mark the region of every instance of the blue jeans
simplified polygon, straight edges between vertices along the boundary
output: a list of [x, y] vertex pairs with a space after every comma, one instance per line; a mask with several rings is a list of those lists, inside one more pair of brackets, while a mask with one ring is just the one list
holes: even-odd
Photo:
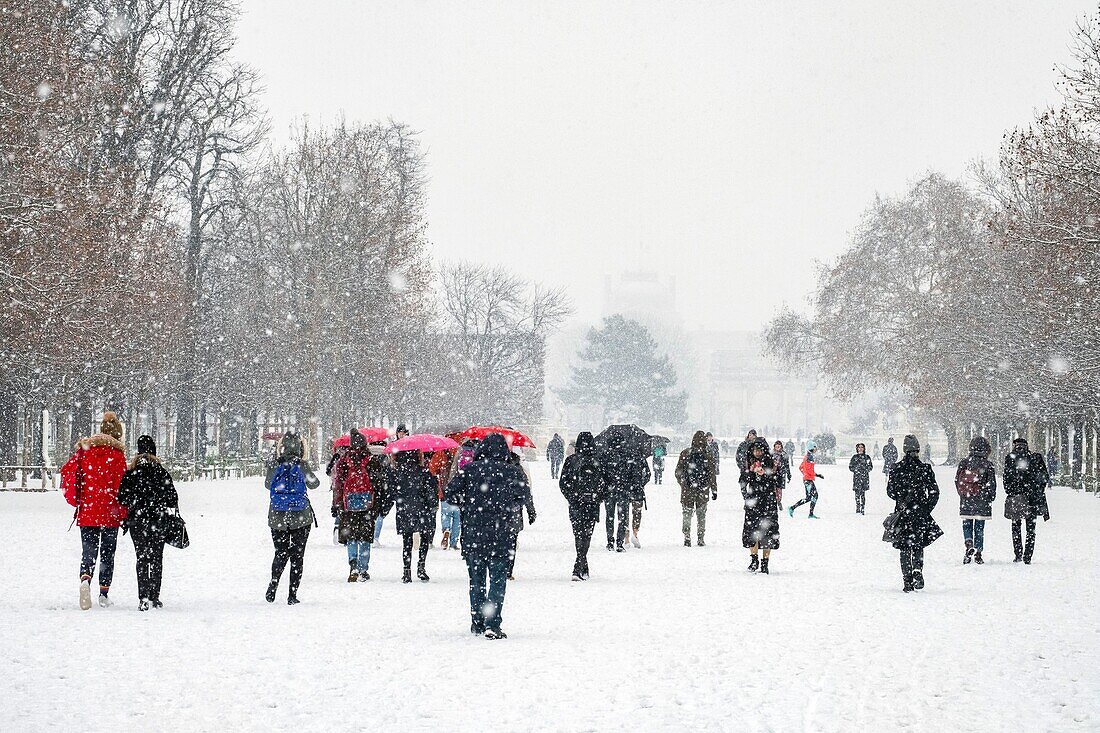
[[984, 532], [985, 520], [962, 520], [964, 540], [972, 541], [975, 549], [980, 552], [984, 549]]
[[461, 515], [459, 507], [444, 501], [440, 503], [441, 521], [441, 529], [445, 532], [449, 531], [449, 548], [454, 549], [457, 547], [461, 533]]
[[379, 515], [377, 519], [375, 524], [375, 528], [374, 541], [378, 541], [381, 535], [384, 517], [383, 515]]
[[368, 571], [371, 548], [371, 544], [364, 541], [348, 541], [346, 545], [349, 563], [354, 565], [357, 572], [364, 573]]
[[466, 558], [470, 582], [470, 602], [472, 626], [476, 629], [490, 629], [498, 632], [501, 627], [503, 605], [510, 562], [508, 557], [492, 557], [470, 554]]

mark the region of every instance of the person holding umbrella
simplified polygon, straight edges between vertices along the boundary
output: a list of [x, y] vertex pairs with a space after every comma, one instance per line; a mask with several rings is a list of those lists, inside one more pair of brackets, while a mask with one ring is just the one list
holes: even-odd
[[501, 434], [488, 434], [477, 452], [474, 461], [459, 471], [448, 485], [446, 499], [461, 508], [463, 531], [462, 553], [467, 565], [470, 582], [471, 632], [492, 640], [508, 638], [501, 627], [508, 573], [515, 545], [516, 517], [530, 499], [530, 485], [522, 469], [511, 461], [508, 444]]
[[415, 535], [419, 535], [420, 542], [418, 552], [417, 577], [422, 583], [431, 580], [426, 572], [426, 560], [429, 548], [434, 540], [438, 496], [435, 479], [423, 464], [422, 453], [418, 450], [403, 450], [393, 453], [393, 498], [386, 506], [395, 505], [397, 529], [402, 538], [403, 583], [412, 583], [411, 564]]
[[[605, 504], [608, 550], [623, 552], [629, 535], [628, 512], [633, 506], [635, 514], [633, 544], [640, 549], [640, 542], [637, 535], [641, 518], [640, 513], [645, 500], [645, 488], [651, 476], [646, 457], [651, 440], [650, 436], [634, 426], [627, 426], [625, 430], [613, 425], [601, 434], [607, 446], [603, 461], [604, 476], [608, 486], [608, 497]], [[637, 431], [637, 439], [630, 438], [633, 431]]]

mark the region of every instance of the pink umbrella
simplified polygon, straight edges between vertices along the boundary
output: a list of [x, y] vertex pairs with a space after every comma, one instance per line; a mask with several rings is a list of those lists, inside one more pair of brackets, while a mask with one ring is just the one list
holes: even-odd
[[[368, 443], [383, 442], [389, 439], [390, 433], [387, 429], [378, 427], [363, 427], [357, 429], [366, 439]], [[350, 433], [337, 438], [333, 443], [334, 447], [350, 447]]]
[[450, 438], [428, 434], [415, 434], [395, 441], [386, 446], [385, 453], [392, 454], [397, 452], [418, 450], [428, 452], [451, 450], [457, 449], [460, 445]]

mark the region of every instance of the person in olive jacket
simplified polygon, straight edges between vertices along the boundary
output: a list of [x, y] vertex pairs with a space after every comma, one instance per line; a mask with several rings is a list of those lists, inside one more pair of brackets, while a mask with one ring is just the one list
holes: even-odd
[[994, 466], [988, 459], [991, 447], [987, 439], [980, 435], [971, 440], [969, 447], [969, 455], [959, 463], [955, 478], [955, 484], [960, 500], [960, 515], [962, 519], [965, 550], [963, 564], [975, 563], [983, 565], [984, 533], [985, 521], [992, 518], [992, 504], [995, 499], [997, 481]]
[[697, 431], [693, 436], [691, 446], [680, 453], [674, 473], [676, 479], [681, 488], [682, 526], [685, 547], [691, 547], [691, 520], [694, 513], [697, 523], [697, 546], [705, 546], [706, 518], [708, 503], [711, 499], [717, 500], [717, 468], [713, 462], [706, 435], [703, 431]]
[[906, 435], [903, 441], [904, 458], [890, 471], [887, 487], [887, 495], [896, 501], [892, 524], [888, 528], [893, 547], [900, 551], [900, 562], [903, 578], [903, 591], [908, 592], [923, 589], [925, 582], [923, 577], [924, 549], [943, 534], [942, 530], [930, 514], [937, 504], [940, 494], [932, 467], [919, 459], [920, 443], [914, 435]]
[[857, 443], [855, 447], [855, 454], [850, 458], [849, 468], [853, 475], [853, 489], [855, 496], [857, 514], [865, 514], [866, 494], [869, 489], [869, 478], [873, 468], [872, 459], [866, 452], [866, 447], [864, 443]]
[[128, 510], [126, 526], [135, 547], [139, 610], [146, 611], [151, 607], [160, 609], [163, 605], [160, 598], [165, 540], [165, 519], [169, 512], [178, 511], [178, 496], [171, 476], [157, 458], [155, 441], [151, 436], [141, 435], [137, 442], [138, 453], [134, 458], [130, 468], [121, 479], [117, 501]]
[[[1050, 516], [1045, 491], [1051, 482], [1042, 453], [1031, 452], [1025, 438], [1016, 438], [1012, 444], [1012, 452], [1005, 457], [1004, 482], [1006, 497], [1004, 517], [1012, 521], [1012, 534], [1014, 550], [1014, 562], [1031, 563], [1035, 544], [1036, 521], [1038, 516], [1043, 516], [1044, 521], [1049, 521]], [[1022, 537], [1022, 524], [1026, 526], [1026, 545]]]

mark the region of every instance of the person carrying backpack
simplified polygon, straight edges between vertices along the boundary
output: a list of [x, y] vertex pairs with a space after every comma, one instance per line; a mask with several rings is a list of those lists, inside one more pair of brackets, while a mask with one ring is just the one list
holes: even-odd
[[654, 485], [662, 485], [666, 450], [665, 445], [658, 443], [653, 448], [652, 459]]
[[372, 480], [372, 456], [365, 436], [357, 430], [352, 430], [349, 449], [339, 457], [332, 471], [332, 514], [337, 520], [339, 542], [346, 545], [349, 567], [348, 583], [369, 581], [369, 563], [376, 519], [380, 508], [386, 500], [386, 483]]
[[576, 558], [572, 575], [572, 581], [583, 581], [589, 578], [588, 554], [595, 526], [599, 519], [599, 508], [607, 493], [606, 481], [601, 471], [596, 443], [591, 432], [580, 432], [577, 437], [575, 453], [567, 457], [561, 470], [559, 487], [568, 504], [568, 510], [576, 547]]
[[987, 439], [981, 436], [977, 436], [971, 440], [969, 447], [969, 455], [960, 462], [956, 471], [955, 484], [960, 500], [960, 513], [962, 520], [965, 549], [963, 564], [975, 563], [983, 565], [984, 531], [985, 521], [992, 518], [992, 504], [995, 499], [997, 480], [994, 466], [988, 459], [991, 447]]
[[319, 487], [320, 482], [304, 459], [304, 447], [298, 435], [291, 430], [281, 440], [281, 450], [276, 462], [269, 470], [265, 479], [265, 485], [270, 494], [268, 521], [275, 551], [271, 569], [271, 577], [265, 597], [270, 604], [275, 601], [279, 582], [288, 562], [291, 566], [288, 590], [288, 605], [298, 604], [297, 592], [304, 572], [304, 556], [311, 526], [317, 523], [306, 491]]
[[674, 474], [676, 479], [681, 488], [682, 526], [685, 547], [691, 547], [691, 526], [693, 513], [697, 518], [697, 543], [699, 547], [705, 546], [705, 535], [708, 500], [717, 500], [717, 473], [709, 447], [706, 433], [700, 430], [693, 435], [691, 446], [680, 453]]
[[807, 452], [799, 467], [802, 476], [805, 493], [805, 497], [797, 502], [788, 509], [789, 516], [793, 517], [795, 509], [805, 504], [809, 503], [809, 518], [814, 519], [820, 518], [814, 512], [818, 498], [818, 493], [816, 488], [815, 479], [824, 477], [816, 472], [815, 455], [816, 445], [811, 439], [807, 444]]
[[853, 489], [855, 496], [857, 514], [865, 514], [866, 494], [869, 489], [869, 476], [873, 469], [872, 459], [866, 452], [866, 447], [864, 443], [857, 443], [855, 447], [855, 454], [850, 458], [849, 468], [853, 476]]
[[118, 490], [127, 467], [122, 439], [123, 427], [116, 414], [109, 411], [103, 415], [99, 433], [83, 439], [77, 444], [73, 454], [61, 470], [62, 484], [66, 501], [75, 508], [73, 521], [80, 529], [82, 549], [80, 572], [79, 605], [83, 611], [91, 608], [91, 582], [98, 558], [99, 566], [99, 605], [105, 608], [112, 605], [108, 595], [113, 578], [114, 563], [119, 528], [127, 517], [127, 509], [118, 502]]
[[133, 460], [131, 467], [121, 479], [118, 497], [119, 504], [127, 508], [126, 526], [135, 547], [139, 611], [146, 611], [150, 608], [163, 608], [160, 598], [163, 570], [163, 557], [166, 540], [167, 519], [170, 512], [178, 512], [178, 496], [171, 476], [156, 457], [156, 443], [150, 435], [141, 435], [137, 442], [138, 453]]

